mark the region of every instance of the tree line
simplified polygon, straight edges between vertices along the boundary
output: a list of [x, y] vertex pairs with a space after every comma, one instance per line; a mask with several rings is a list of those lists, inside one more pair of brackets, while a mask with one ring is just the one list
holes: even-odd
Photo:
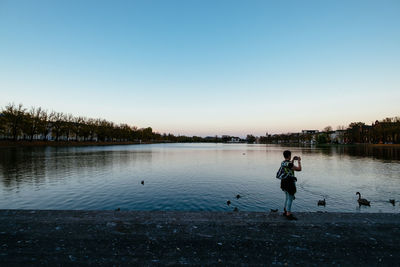
[[50, 112], [40, 107], [32, 107], [28, 109], [21, 105], [9, 104], [0, 110], [0, 140], [27, 141], [67, 141], [116, 142], [220, 142], [225, 143], [230, 142], [234, 139], [240, 142], [255, 143], [316, 143], [320, 144], [331, 143], [351, 144], [356, 143], [400, 143], [400, 117], [387, 118], [368, 125], [362, 122], [351, 122], [348, 127], [340, 126], [335, 132], [329, 125], [320, 132], [314, 132], [279, 134], [256, 137], [250, 134], [244, 139], [225, 135], [221, 137], [177, 136], [170, 134], [153, 132], [152, 127], [140, 128], [123, 123], [118, 124], [100, 118], [95, 119], [52, 111]]
[[52, 111], [50, 112], [40, 107], [31, 107], [29, 110], [22, 105], [9, 104], [0, 111], [0, 139], [17, 141], [21, 140], [30, 141], [72, 141], [111, 142], [218, 142], [221, 138], [205, 138], [194, 136], [176, 136], [170, 133], [161, 134], [153, 131], [151, 127], [144, 128], [140, 128], [126, 124], [118, 124], [102, 119], [95, 119]]
[[395, 117], [391, 118], [386, 118], [381, 120], [377, 120], [370, 125], [367, 125], [363, 122], [351, 122], [348, 127], [339, 126], [336, 131], [333, 131], [331, 126], [325, 127], [322, 131], [295, 133], [282, 134], [268, 135], [260, 137], [260, 143], [306, 143], [326, 144], [330, 143], [347, 144], [365, 143], [378, 144], [400, 144], [400, 117]]
[[352, 122], [346, 130], [346, 136], [349, 143], [389, 143], [400, 144], [400, 117], [394, 117], [392, 118], [386, 118], [382, 120], [376, 122], [371, 125], [367, 125], [362, 122]]

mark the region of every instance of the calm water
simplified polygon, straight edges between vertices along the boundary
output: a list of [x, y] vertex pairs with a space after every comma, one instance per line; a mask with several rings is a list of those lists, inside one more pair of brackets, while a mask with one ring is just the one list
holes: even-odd
[[[282, 210], [284, 195], [280, 188], [280, 181], [274, 177], [282, 159], [282, 152], [286, 147], [272, 145], [220, 144], [155, 144], [149, 145], [81, 147], [0, 148], [0, 209], [102, 209], [141, 210], [201, 210], [228, 211], [238, 206], [239, 210], [256, 211], [267, 211], [271, 208]], [[291, 147], [292, 155], [302, 156], [303, 171], [297, 174], [298, 179], [296, 199], [293, 206], [294, 211], [389, 212], [400, 212], [400, 148], [360, 146], [352, 147]], [[358, 207], [355, 192], [361, 191], [362, 196], [371, 201], [371, 207]], [[317, 201], [326, 197], [327, 204], [326, 208], [317, 206]], [[398, 201], [394, 207], [387, 201], [391, 198]], [[229, 208], [225, 203], [228, 199], [233, 203]], [[242, 195], [240, 199], [234, 198], [238, 194]]]

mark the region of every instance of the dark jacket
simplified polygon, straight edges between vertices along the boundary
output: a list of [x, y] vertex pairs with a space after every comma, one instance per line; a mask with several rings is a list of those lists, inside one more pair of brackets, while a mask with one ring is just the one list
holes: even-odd
[[293, 176], [289, 176], [286, 178], [281, 180], [281, 188], [283, 191], [287, 191], [289, 194], [294, 196], [294, 195], [296, 192], [296, 186], [295, 182], [297, 181], [297, 178]]

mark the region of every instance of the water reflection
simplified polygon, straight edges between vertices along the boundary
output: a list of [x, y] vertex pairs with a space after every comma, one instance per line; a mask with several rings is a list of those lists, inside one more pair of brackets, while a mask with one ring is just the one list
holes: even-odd
[[396, 146], [387, 146], [367, 145], [356, 145], [352, 146], [346, 146], [338, 147], [336, 148], [344, 154], [348, 154], [349, 156], [364, 157], [369, 157], [377, 159], [385, 160], [390, 161], [399, 161], [400, 159], [400, 147]]
[[338, 145], [336, 146], [314, 146], [310, 147], [298, 146], [292, 146], [292, 148], [297, 148], [303, 154], [313, 154], [317, 153], [329, 156], [337, 155], [341, 156], [362, 157], [378, 159], [388, 161], [400, 161], [400, 146], [392, 145]]
[[[400, 201], [400, 147], [378, 146], [338, 146], [306, 147], [302, 146], [286, 147], [275, 145], [260, 145], [184, 144], [156, 144], [152, 145], [96, 147], [74, 147], [0, 148], [0, 208], [80, 209], [114, 209], [118, 207], [122, 209], [155, 210], [230, 210], [226, 203], [228, 199], [241, 210], [263, 211], [277, 208], [281, 209], [283, 196], [275, 175], [282, 158], [282, 150], [291, 149], [293, 155], [303, 156], [303, 171], [298, 174], [298, 192], [294, 206], [295, 210], [310, 211], [321, 210], [325, 211], [400, 212], [400, 205], [393, 206], [388, 201], [389, 197]], [[371, 202], [371, 207], [362, 207], [356, 210], [358, 190]], [[325, 197], [327, 202], [326, 207], [317, 207], [317, 201]], [[233, 197], [238, 194], [242, 196], [238, 201]], [[139, 182], [145, 180], [144, 186]]]
[[0, 166], [1, 180], [5, 188], [16, 187], [23, 183], [36, 184], [41, 184], [46, 179], [66, 179], [60, 176], [68, 176], [68, 174], [77, 173], [84, 171], [112, 168], [113, 165], [135, 164], [138, 160], [151, 162], [152, 158], [152, 151], [141, 151], [133, 153], [132, 151], [102, 151], [88, 151], [72, 148], [46, 147], [48, 148], [14, 148], [0, 149]]

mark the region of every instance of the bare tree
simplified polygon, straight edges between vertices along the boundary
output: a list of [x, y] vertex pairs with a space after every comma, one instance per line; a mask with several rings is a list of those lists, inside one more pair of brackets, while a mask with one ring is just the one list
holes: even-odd
[[13, 103], [9, 103], [2, 112], [6, 127], [9, 131], [11, 134], [13, 140], [15, 141], [19, 138], [18, 137], [22, 132], [22, 128], [23, 126], [26, 109], [24, 108], [22, 104], [20, 104], [17, 106]]
[[52, 134], [55, 138], [55, 141], [59, 141], [59, 138], [62, 134], [64, 123], [64, 114], [60, 112], [56, 112], [52, 111], [50, 115], [51, 121], [52, 130]]
[[[4, 136], [8, 136], [14, 140], [18, 140], [22, 136], [32, 141], [36, 135], [42, 135], [42, 140], [47, 141], [49, 134], [58, 142], [64, 135], [68, 142], [74, 134], [74, 140], [88, 140], [92, 141], [97, 137], [97, 141], [131, 141], [139, 139], [148, 141], [153, 140], [161, 140], [161, 134], [153, 132], [151, 127], [139, 129], [135, 126], [131, 126], [127, 124], [118, 124], [102, 119], [96, 119], [81, 117], [75, 117], [72, 115], [54, 111], [50, 112], [44, 110], [40, 107], [31, 107], [28, 113], [21, 103], [17, 106], [13, 104], [9, 104], [0, 111], [0, 134]], [[180, 140], [172, 135], [171, 140], [180, 141], [193, 140], [193, 137], [182, 137]]]
[[63, 116], [63, 127], [62, 131], [65, 135], [66, 136], [66, 140], [69, 141], [70, 139], [71, 134], [73, 131], [73, 126], [74, 118], [72, 114], [67, 114]]
[[37, 127], [39, 127], [38, 132], [42, 134], [43, 137], [42, 138], [43, 141], [47, 141], [47, 137], [50, 132], [51, 128], [51, 126], [49, 122], [50, 118], [50, 115], [47, 110], [42, 110], [41, 114], [40, 125]]
[[75, 135], [75, 141], [78, 141], [80, 136], [81, 138], [82, 136], [83, 130], [84, 118], [82, 117], [75, 117], [74, 119], [73, 126], [72, 130]]
[[42, 107], [34, 108], [36, 107], [31, 107], [26, 117], [25, 124], [24, 122], [25, 133], [29, 136], [29, 140], [32, 141], [34, 137], [34, 135], [38, 134], [40, 129], [43, 112], [41, 108]]
[[346, 130], [346, 127], [342, 125], [340, 125], [335, 128], [338, 130]]
[[1, 112], [0, 115], [0, 135], [5, 135], [6, 133], [6, 122], [3, 114]]

